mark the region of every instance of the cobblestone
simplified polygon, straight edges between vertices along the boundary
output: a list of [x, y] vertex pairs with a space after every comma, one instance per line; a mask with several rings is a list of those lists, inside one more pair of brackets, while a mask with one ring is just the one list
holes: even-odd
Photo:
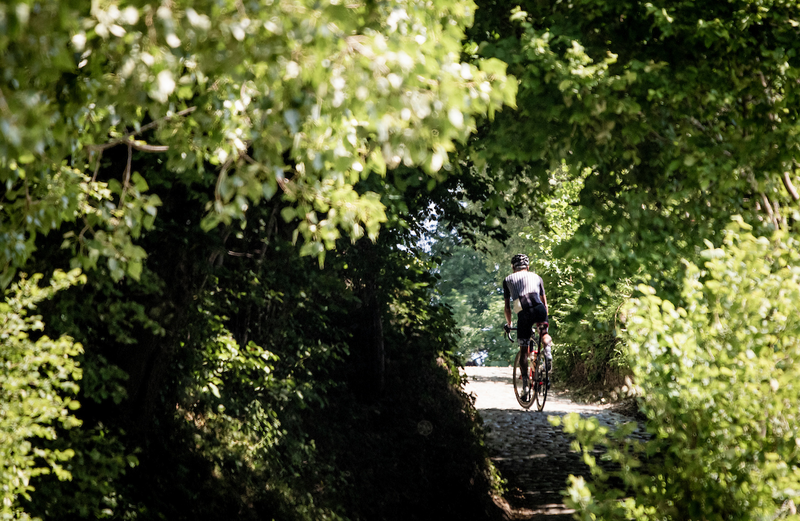
[[[476, 406], [483, 419], [492, 460], [508, 483], [508, 492], [505, 498], [511, 510], [512, 520], [539, 520], [572, 519], [572, 511], [565, 506], [561, 495], [570, 474], [583, 476], [589, 480], [589, 472], [579, 453], [571, 449], [571, 438], [548, 422], [548, 416], [563, 416], [572, 412], [597, 418], [601, 424], [609, 426], [632, 421], [630, 417], [612, 411], [609, 405], [578, 404], [571, 400], [567, 392], [551, 389], [543, 411], [526, 410], [519, 406], [515, 398], [512, 383], [512, 369], [508, 367], [465, 367], [468, 378], [467, 391], [476, 395]], [[633, 436], [644, 436], [641, 427]]]

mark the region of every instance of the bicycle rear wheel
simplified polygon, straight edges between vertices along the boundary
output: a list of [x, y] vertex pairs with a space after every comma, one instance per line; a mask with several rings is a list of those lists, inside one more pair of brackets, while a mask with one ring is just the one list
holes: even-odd
[[524, 387], [523, 376], [520, 367], [520, 353], [518, 352], [515, 358], [513, 369], [513, 383], [515, 395], [518, 402], [523, 408], [528, 409], [535, 401], [533, 389], [532, 389], [534, 381], [532, 377], [532, 360], [529, 355], [528, 364], [527, 387]]
[[534, 363], [534, 367], [533, 371], [534, 377], [533, 394], [539, 411], [543, 411], [547, 397], [549, 385], [549, 374], [546, 368], [546, 363], [544, 355], [542, 351]]

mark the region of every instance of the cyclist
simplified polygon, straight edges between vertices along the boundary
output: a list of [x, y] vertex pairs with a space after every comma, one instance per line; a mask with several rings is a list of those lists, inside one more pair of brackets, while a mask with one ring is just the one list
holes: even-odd
[[542, 278], [534, 272], [529, 271], [529, 257], [524, 254], [515, 254], [511, 261], [513, 272], [503, 280], [504, 304], [504, 311], [507, 329], [512, 326], [512, 303], [517, 316], [517, 334], [520, 350], [520, 367], [523, 378], [523, 391], [527, 392], [529, 384], [527, 380], [527, 351], [534, 324], [538, 324], [545, 349], [546, 370], [549, 371], [552, 363], [551, 338], [547, 332], [548, 324], [547, 320], [548, 312], [546, 296]]

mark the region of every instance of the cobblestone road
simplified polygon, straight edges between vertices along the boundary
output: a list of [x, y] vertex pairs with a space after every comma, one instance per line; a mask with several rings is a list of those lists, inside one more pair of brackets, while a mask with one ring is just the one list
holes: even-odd
[[589, 477], [588, 467], [583, 463], [580, 454], [570, 449], [570, 437], [548, 423], [547, 416], [563, 416], [574, 411], [584, 416], [596, 416], [601, 423], [609, 426], [630, 421], [630, 417], [612, 411], [610, 406], [578, 404], [572, 401], [566, 392], [551, 389], [543, 412], [522, 409], [515, 400], [510, 367], [466, 367], [465, 371], [469, 379], [467, 391], [476, 395], [476, 406], [483, 418], [492, 459], [508, 483], [507, 499], [514, 520], [549, 520], [572, 519], [572, 511], [564, 506], [560, 491], [566, 487], [567, 477], [571, 474]]

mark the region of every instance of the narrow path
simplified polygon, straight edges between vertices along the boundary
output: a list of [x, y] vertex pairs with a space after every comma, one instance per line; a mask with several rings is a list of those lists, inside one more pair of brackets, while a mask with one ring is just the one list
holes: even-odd
[[589, 479], [588, 467], [583, 463], [580, 454], [570, 449], [571, 438], [548, 422], [547, 416], [563, 416], [571, 412], [597, 417], [601, 424], [611, 426], [633, 420], [611, 410], [611, 406], [578, 404], [572, 401], [566, 392], [551, 389], [544, 410], [540, 412], [521, 408], [516, 401], [512, 384], [512, 369], [508, 367], [465, 367], [469, 382], [465, 390], [476, 395], [476, 406], [484, 420], [492, 460], [508, 483], [508, 491], [505, 498], [511, 511], [511, 518], [515, 520], [551, 520], [572, 519], [573, 511], [565, 507], [561, 493], [570, 474], [581, 475]]

